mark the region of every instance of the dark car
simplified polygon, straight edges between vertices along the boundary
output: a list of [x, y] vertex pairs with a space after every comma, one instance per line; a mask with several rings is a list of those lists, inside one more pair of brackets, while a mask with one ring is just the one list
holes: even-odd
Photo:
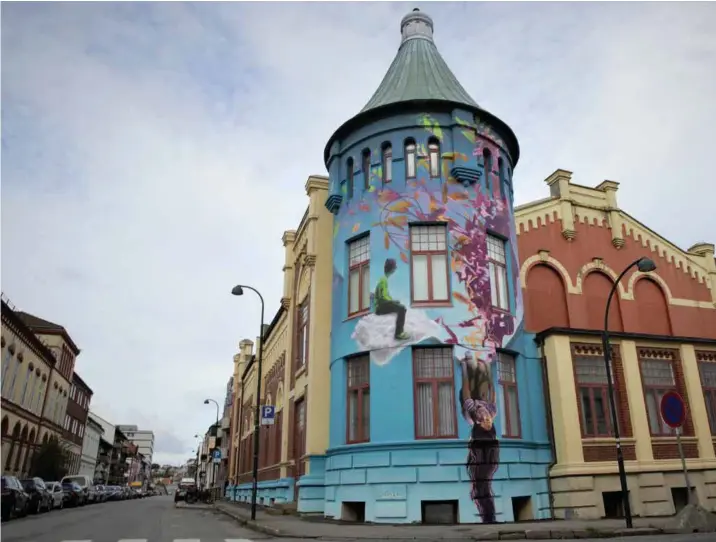
[[65, 506], [84, 506], [86, 499], [84, 491], [77, 483], [67, 481], [62, 483], [62, 487], [64, 494], [64, 500]]
[[29, 495], [25, 491], [19, 480], [13, 476], [2, 476], [1, 481], [2, 492], [1, 505], [1, 514], [3, 522], [14, 517], [23, 517], [27, 515], [29, 499]]
[[44, 481], [40, 478], [34, 477], [35, 478], [24, 479], [20, 481], [25, 491], [29, 496], [29, 503], [28, 510], [33, 513], [37, 514], [51, 510], [52, 506], [52, 497], [45, 485]]

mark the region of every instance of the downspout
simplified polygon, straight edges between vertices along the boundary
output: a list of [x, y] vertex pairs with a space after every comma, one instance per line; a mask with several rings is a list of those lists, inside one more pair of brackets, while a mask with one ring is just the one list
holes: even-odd
[[549, 382], [548, 367], [543, 349], [543, 343], [536, 338], [534, 339], [541, 351], [541, 361], [543, 368], [543, 384], [545, 405], [547, 416], [547, 424], [548, 434], [552, 456], [552, 460], [547, 467], [547, 475], [549, 506], [551, 519], [555, 519], [554, 512], [554, 494], [551, 485], [550, 472], [557, 462], [556, 446], [554, 439], [554, 430], [552, 412], [551, 397], [549, 391]]

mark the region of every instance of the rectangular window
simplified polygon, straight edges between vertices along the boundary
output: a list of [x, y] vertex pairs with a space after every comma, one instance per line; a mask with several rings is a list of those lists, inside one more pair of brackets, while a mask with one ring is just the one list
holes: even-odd
[[495, 236], [488, 234], [487, 238], [488, 260], [491, 294], [491, 302], [493, 306], [509, 312], [507, 269], [506, 248], [506, 242]]
[[[587, 437], [613, 437], [612, 426], [612, 418], [608, 392], [608, 384], [604, 359], [599, 356], [593, 356], [574, 354], [573, 360], [581, 420], [582, 436]], [[615, 403], [618, 403], [615, 388]], [[613, 375], [611, 382], [615, 382]]]
[[370, 363], [368, 355], [348, 359], [346, 364], [347, 370], [347, 444], [370, 441]]
[[456, 423], [454, 365], [452, 349], [443, 347], [435, 348], [413, 348], [414, 396], [415, 406], [414, 410], [416, 435], [416, 439], [445, 438], [452, 438], [457, 437]]
[[71, 419], [69, 415], [66, 415], [65, 417], [64, 426], [63, 426], [65, 430], [69, 430]]
[[348, 287], [349, 293], [349, 307], [348, 312], [350, 316], [368, 311], [370, 307], [370, 236], [364, 236], [349, 243], [349, 283]]
[[641, 374], [648, 417], [649, 425], [652, 436], [669, 436], [673, 435], [673, 430], [663, 421], [660, 411], [661, 398], [669, 391], [676, 391], [676, 384], [672, 360], [658, 359], [640, 359]]
[[383, 161], [382, 165], [383, 181], [385, 183], [390, 183], [392, 179], [392, 148], [390, 145], [386, 145], [383, 149]]
[[296, 366], [297, 370], [305, 367], [308, 359], [308, 350], [309, 346], [308, 342], [309, 322], [309, 305], [310, 295], [307, 295], [303, 302], [298, 306], [297, 315], [297, 331], [296, 354]]
[[712, 435], [716, 435], [716, 363], [711, 362], [699, 361], [699, 367], [700, 377], [705, 400], [706, 408]]
[[435, 224], [433, 225], [414, 225], [410, 227], [412, 301], [417, 303], [444, 302], [449, 301], [449, 287], [447, 239], [447, 226], [443, 224]]
[[514, 356], [506, 353], [499, 353], [498, 364], [498, 381], [502, 391], [500, 410], [502, 413], [502, 437], [517, 438], [521, 437], [520, 417], [518, 401], [518, 392], [516, 376], [516, 360]]

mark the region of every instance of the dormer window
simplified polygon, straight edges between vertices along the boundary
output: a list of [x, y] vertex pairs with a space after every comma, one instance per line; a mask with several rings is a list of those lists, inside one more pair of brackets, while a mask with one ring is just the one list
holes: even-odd
[[405, 147], [404, 151], [405, 157], [406, 179], [414, 179], [416, 176], [416, 145], [414, 140], [408, 139], [405, 143]]
[[348, 158], [346, 165], [346, 179], [347, 195], [347, 199], [352, 199], [353, 195], [354, 183], [354, 163], [352, 158]]
[[433, 179], [434, 178], [440, 177], [440, 145], [438, 140], [434, 137], [429, 139], [428, 146], [428, 152], [430, 175]]
[[370, 183], [371, 157], [371, 153], [370, 149], [365, 149], [362, 154], [362, 170], [364, 181], [364, 189], [368, 190]]
[[390, 143], [384, 143], [382, 149], [382, 179], [384, 183], [390, 183], [392, 179], [392, 147]]

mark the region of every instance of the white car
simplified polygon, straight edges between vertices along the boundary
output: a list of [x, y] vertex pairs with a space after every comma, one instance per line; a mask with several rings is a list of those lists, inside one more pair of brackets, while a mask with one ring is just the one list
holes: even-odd
[[47, 491], [51, 494], [51, 509], [64, 509], [64, 494], [62, 486], [59, 482], [47, 482], [45, 483]]
[[85, 503], [93, 503], [98, 502], [96, 490], [93, 481], [89, 476], [81, 475], [65, 476], [61, 481], [61, 483], [70, 482], [78, 484], [82, 488], [85, 498]]

